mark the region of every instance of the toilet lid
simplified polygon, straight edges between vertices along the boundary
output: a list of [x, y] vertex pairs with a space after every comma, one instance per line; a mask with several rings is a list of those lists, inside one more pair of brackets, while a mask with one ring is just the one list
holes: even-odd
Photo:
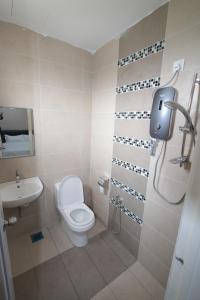
[[84, 201], [83, 187], [82, 182], [80, 178], [76, 176], [66, 176], [61, 182], [59, 190], [58, 199], [59, 203], [63, 208], [66, 204], [67, 205], [74, 203], [83, 203]]

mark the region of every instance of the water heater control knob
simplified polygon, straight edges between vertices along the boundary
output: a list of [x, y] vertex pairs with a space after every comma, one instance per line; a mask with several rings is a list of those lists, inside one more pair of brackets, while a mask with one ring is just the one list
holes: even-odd
[[161, 128], [161, 124], [159, 123], [157, 123], [155, 127], [156, 130], [160, 130]]

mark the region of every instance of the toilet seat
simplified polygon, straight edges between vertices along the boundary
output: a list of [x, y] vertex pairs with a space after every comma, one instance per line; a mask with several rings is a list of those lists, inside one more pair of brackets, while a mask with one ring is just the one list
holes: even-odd
[[71, 204], [66, 207], [62, 208], [62, 214], [69, 226], [73, 231], [80, 232], [88, 230], [94, 225], [95, 219], [93, 211], [85, 204], [83, 203], [73, 203], [75, 204]]

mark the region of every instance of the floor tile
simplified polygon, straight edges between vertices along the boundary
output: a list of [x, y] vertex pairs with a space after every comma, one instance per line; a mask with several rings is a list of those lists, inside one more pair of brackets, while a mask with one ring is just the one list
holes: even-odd
[[23, 273], [33, 268], [33, 263], [29, 247], [29, 238], [28, 234], [23, 236], [16, 239], [9, 239], [8, 242], [10, 258], [11, 262], [12, 272], [13, 277]]
[[105, 287], [106, 284], [95, 266], [90, 259], [85, 249], [75, 247], [67, 251], [62, 254], [62, 258], [66, 268], [80, 299], [81, 300], [85, 300], [90, 299], [100, 290]]
[[16, 300], [35, 300], [39, 299], [39, 296], [37, 282], [36, 277], [34, 271], [34, 269], [32, 269], [14, 278], [14, 284], [15, 294]]
[[102, 237], [103, 239], [106, 243], [120, 258], [124, 264], [128, 267], [132, 265], [132, 264], [136, 262], [136, 259], [130, 252], [114, 235], [114, 234], [109, 231], [106, 231], [108, 232], [102, 234]]
[[50, 235], [50, 234], [46, 228], [44, 228], [43, 227], [42, 232], [44, 236], [44, 239], [34, 243], [31, 242], [31, 238], [29, 242], [31, 255], [34, 266], [36, 266], [44, 262], [57, 255], [58, 255], [58, 252], [52, 239]]
[[126, 267], [122, 262], [118, 256], [110, 249], [104, 241], [104, 240], [100, 238], [96, 238], [96, 239], [90, 241], [90, 243], [85, 247], [89, 255], [99, 271], [102, 275], [108, 284], [110, 282], [126, 269]]
[[88, 237], [89, 239], [105, 231], [106, 229], [106, 228], [102, 222], [97, 218], [95, 220], [95, 226], [90, 229], [88, 233]]
[[52, 239], [54, 242], [58, 252], [61, 253], [62, 253], [67, 250], [73, 247], [73, 245], [70, 240], [66, 233], [62, 227], [63, 226], [59, 223], [53, 227], [49, 229], [50, 234]]
[[160, 299], [164, 299], [164, 295], [165, 291], [163, 287], [161, 285], [153, 276], [150, 272], [145, 269], [139, 262], [136, 262], [134, 265], [129, 268], [129, 271], [133, 273], [138, 280], [144, 287], [153, 297], [153, 298], [157, 300]]
[[127, 270], [123, 273], [109, 285], [109, 286], [117, 299], [120, 300], [152, 300], [151, 296], [143, 287], [133, 274]]
[[103, 289], [94, 296], [91, 300], [114, 300], [116, 299], [113, 293], [109, 287], [106, 287]]
[[40, 265], [35, 268], [35, 273], [36, 275], [39, 288], [39, 299], [44, 300], [64, 300], [68, 299], [73, 300], [77, 300], [78, 298], [66, 270], [62, 260], [60, 256], [57, 256]]

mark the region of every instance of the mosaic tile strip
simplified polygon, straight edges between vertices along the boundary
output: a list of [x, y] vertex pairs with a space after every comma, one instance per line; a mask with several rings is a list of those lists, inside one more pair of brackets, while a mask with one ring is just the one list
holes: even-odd
[[132, 212], [122, 204], [120, 203], [116, 203], [115, 199], [113, 198], [111, 198], [110, 201], [114, 206], [120, 208], [121, 211], [132, 220], [140, 225], [144, 224], [143, 223], [143, 220], [136, 215], [136, 214]]
[[139, 60], [143, 59], [148, 56], [159, 52], [163, 50], [165, 46], [165, 41], [163, 40], [161, 41], [159, 41], [148, 47], [142, 49], [134, 53], [132, 53], [126, 57], [119, 59], [118, 63], [118, 67], [122, 67]]
[[113, 158], [112, 161], [112, 163], [118, 166], [126, 169], [130, 171], [132, 171], [138, 174], [139, 175], [143, 176], [148, 178], [149, 176], [149, 171], [147, 169], [140, 167], [136, 165], [131, 164], [131, 163], [120, 160], [116, 158]]
[[151, 141], [139, 139], [135, 139], [127, 137], [113, 136], [113, 142], [115, 142], [131, 146], [147, 149], [151, 149]]
[[153, 77], [155, 78], [148, 79], [141, 81], [136, 82], [128, 85], [124, 85], [116, 88], [116, 92], [119, 94], [130, 92], [142, 90], [147, 88], [151, 88], [158, 87], [160, 84], [160, 77]]
[[131, 112], [115, 112], [115, 117], [118, 119], [150, 119], [151, 117], [151, 112], [149, 111], [135, 111]]
[[138, 192], [134, 189], [128, 186], [127, 186], [121, 182], [114, 178], [111, 178], [111, 184], [112, 184], [118, 188], [119, 188], [124, 191], [128, 193], [130, 195], [134, 197], [138, 200], [143, 202], [147, 201], [146, 200], [145, 196], [141, 193]]

